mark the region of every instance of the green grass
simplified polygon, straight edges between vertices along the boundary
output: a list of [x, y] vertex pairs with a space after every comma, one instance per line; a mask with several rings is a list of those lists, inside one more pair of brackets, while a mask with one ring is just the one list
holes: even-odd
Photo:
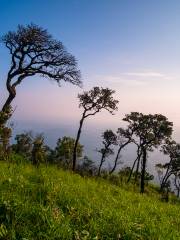
[[0, 162], [0, 239], [20, 239], [24, 240], [49, 239], [68, 239], [79, 239], [138, 239], [163, 240], [180, 239], [180, 206], [161, 202], [156, 198], [145, 195], [143, 196], [132, 191], [128, 191], [119, 187], [113, 185], [104, 180], [83, 178], [78, 175], [63, 171], [52, 166], [47, 167], [43, 166], [37, 169], [30, 165], [26, 164], [9, 164]]

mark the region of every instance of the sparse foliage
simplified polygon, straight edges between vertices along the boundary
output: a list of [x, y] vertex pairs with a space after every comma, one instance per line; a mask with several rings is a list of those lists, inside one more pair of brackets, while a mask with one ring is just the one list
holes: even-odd
[[[162, 150], [161, 150], [164, 154], [169, 156], [170, 161], [168, 163], [162, 164], [157, 164], [156, 167], [159, 172], [159, 176], [161, 174], [160, 182], [161, 186], [161, 190], [163, 190], [167, 184], [168, 181], [173, 174], [174, 177], [179, 175], [180, 171], [180, 144], [177, 143], [173, 140], [167, 140], [162, 146]], [[165, 170], [165, 174], [164, 172]]]
[[73, 155], [73, 171], [75, 171], [76, 167], [77, 150], [77, 146], [79, 141], [82, 129], [83, 124], [85, 119], [91, 116], [93, 116], [100, 112], [104, 109], [111, 113], [112, 114], [118, 109], [117, 106], [118, 102], [119, 101], [114, 99], [113, 95], [115, 91], [108, 88], [103, 88], [95, 87], [89, 91], [85, 91], [84, 93], [78, 95], [79, 101], [80, 102], [79, 107], [84, 109], [81, 118], [79, 127], [76, 139]]
[[104, 147], [102, 148], [98, 151], [101, 155], [100, 166], [99, 164], [98, 172], [98, 176], [100, 176], [101, 172], [101, 170], [102, 166], [105, 161], [106, 158], [111, 155], [115, 153], [114, 152], [112, 148], [110, 147], [113, 145], [117, 145], [117, 137], [115, 133], [111, 130], [106, 130], [102, 135], [103, 140], [102, 142]]
[[132, 140], [133, 130], [128, 128], [127, 129], [119, 128], [118, 127], [117, 134], [117, 143], [119, 148], [118, 149], [114, 163], [114, 165], [111, 170], [110, 173], [111, 174], [115, 171], [117, 166], [120, 162], [119, 161], [121, 152], [128, 144], [132, 142]]
[[62, 80], [77, 85], [81, 85], [80, 77], [80, 73], [77, 69], [77, 64], [75, 59], [72, 55], [67, 52], [65, 48], [61, 42], [56, 40], [44, 29], [34, 24], [30, 24], [26, 26], [19, 25], [16, 31], [10, 31], [2, 37], [2, 41], [8, 49], [11, 56], [11, 65], [7, 75], [6, 84], [9, 95], [6, 101], [3, 106], [2, 111], [4, 112], [11, 104], [16, 95], [16, 87], [24, 81], [28, 77], [38, 75], [54, 80], [60, 84]]

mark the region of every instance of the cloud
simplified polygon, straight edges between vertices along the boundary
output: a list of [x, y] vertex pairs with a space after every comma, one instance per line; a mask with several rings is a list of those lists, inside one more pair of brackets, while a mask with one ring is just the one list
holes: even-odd
[[150, 78], [148, 77], [163, 78], [167, 78], [167, 77], [166, 75], [159, 72], [148, 71], [144, 71], [142, 72], [132, 72], [124, 73], [123, 75], [129, 76], [142, 77], [146, 77]]
[[177, 79], [177, 75], [176, 77], [174, 76], [167, 75], [163, 73], [155, 71], [147, 71], [143, 70], [145, 71], [129, 72], [121, 73], [117, 75], [97, 75], [95, 76], [95, 80], [102, 81], [108, 83], [116, 84], [121, 84], [131, 86], [137, 86], [151, 84], [153, 80], [154, 81], [164, 81], [175, 80]]
[[110, 82], [110, 84], [114, 84], [118, 85], [117, 84], [136, 86], [142, 85], [146, 84], [145, 81], [138, 79], [133, 79], [126, 76], [121, 75], [117, 76], [109, 75], [96, 75], [95, 77], [96, 81], [102, 81], [109, 84]]

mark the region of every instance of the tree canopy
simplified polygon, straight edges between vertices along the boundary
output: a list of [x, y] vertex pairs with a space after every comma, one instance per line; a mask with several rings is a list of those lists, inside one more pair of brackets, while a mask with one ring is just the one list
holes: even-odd
[[18, 26], [16, 31], [10, 31], [1, 38], [2, 41], [8, 49], [10, 53], [11, 57], [11, 65], [7, 75], [6, 84], [9, 96], [4, 105], [2, 109], [4, 112], [6, 107], [10, 105], [16, 95], [16, 87], [26, 78], [32, 76], [37, 75], [48, 78], [54, 80], [60, 84], [62, 80], [76, 85], [81, 86], [80, 72], [77, 68], [77, 62], [75, 58], [68, 52], [60, 41], [56, 40], [49, 34], [47, 30], [42, 28], [34, 24], [30, 24], [25, 26], [21, 25]]

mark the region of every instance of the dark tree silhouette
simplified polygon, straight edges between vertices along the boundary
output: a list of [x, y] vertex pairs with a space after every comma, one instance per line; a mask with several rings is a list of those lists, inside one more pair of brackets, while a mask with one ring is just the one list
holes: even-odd
[[153, 151], [153, 148], [157, 148], [162, 142], [170, 138], [172, 134], [172, 126], [173, 126], [172, 122], [169, 122], [167, 118], [164, 116], [160, 114], [153, 114], [155, 115], [150, 114], [146, 115], [141, 113], [135, 112], [130, 113], [132, 114], [127, 114], [125, 118], [123, 120], [127, 122], [128, 122], [130, 129], [134, 129], [133, 140], [137, 145], [140, 148], [139, 153], [142, 157], [141, 162], [141, 193], [145, 192], [144, 191], [144, 184], [146, 169], [148, 153], [149, 151]]
[[114, 163], [114, 165], [111, 170], [110, 173], [111, 174], [115, 171], [117, 166], [119, 163], [118, 161], [120, 157], [121, 152], [128, 144], [132, 142], [132, 140], [133, 130], [128, 128], [127, 129], [119, 128], [118, 127], [117, 134], [117, 142], [119, 146], [116, 156]]
[[82, 128], [84, 120], [89, 117], [95, 115], [100, 112], [104, 109], [113, 114], [114, 111], [118, 109], [117, 105], [119, 101], [114, 99], [112, 95], [116, 92], [115, 91], [108, 88], [104, 88], [94, 87], [93, 89], [89, 91], [85, 91], [84, 93], [78, 95], [79, 101], [80, 102], [79, 107], [81, 108], [82, 106], [83, 110], [82, 116], [81, 118], [75, 144], [73, 154], [73, 166], [72, 168], [74, 172], [76, 168], [77, 149], [77, 147], [80, 137]]
[[[167, 140], [162, 146], [162, 150], [161, 150], [164, 154], [169, 156], [170, 161], [169, 162], [162, 165], [163, 164], [156, 164], [156, 168], [161, 174], [160, 183], [161, 187], [160, 188], [162, 192], [164, 188], [165, 188], [169, 179], [172, 175], [177, 176], [180, 174], [180, 144], [177, 143], [173, 140]], [[163, 171], [164, 169], [165, 173], [163, 175]]]
[[16, 87], [24, 81], [24, 79], [31, 76], [38, 75], [54, 80], [60, 84], [62, 80], [77, 85], [81, 85], [80, 77], [80, 73], [77, 69], [77, 63], [75, 59], [72, 55], [67, 52], [65, 48], [61, 42], [54, 39], [47, 31], [40, 27], [33, 24], [25, 26], [19, 25], [16, 32], [10, 31], [2, 37], [2, 41], [9, 50], [11, 57], [11, 65], [7, 75], [6, 85], [9, 95], [7, 99], [2, 108], [3, 113], [11, 104], [16, 95]]
[[102, 166], [105, 161], [105, 160], [109, 155], [114, 154], [114, 152], [112, 148], [110, 147], [113, 145], [117, 145], [117, 137], [115, 133], [111, 130], [107, 130], [102, 134], [103, 142], [102, 142], [104, 146], [105, 147], [101, 148], [98, 152], [102, 153], [101, 154], [101, 159], [100, 164], [98, 170], [98, 176], [100, 176], [101, 172], [101, 170]]
[[180, 195], [180, 173], [176, 173], [178, 174], [175, 174], [174, 181], [174, 185], [177, 192], [177, 196], [179, 199]]

